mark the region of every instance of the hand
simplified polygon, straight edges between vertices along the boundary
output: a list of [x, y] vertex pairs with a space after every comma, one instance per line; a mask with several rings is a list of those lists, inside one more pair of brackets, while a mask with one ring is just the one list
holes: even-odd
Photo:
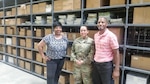
[[76, 64], [81, 65], [83, 64], [83, 61], [81, 60], [76, 60]]
[[42, 56], [42, 58], [46, 61], [50, 61], [51, 59], [47, 56]]
[[112, 77], [114, 80], [120, 76], [120, 70], [118, 70], [114, 69]]
[[85, 62], [82, 60], [80, 60], [80, 63], [83, 64]]

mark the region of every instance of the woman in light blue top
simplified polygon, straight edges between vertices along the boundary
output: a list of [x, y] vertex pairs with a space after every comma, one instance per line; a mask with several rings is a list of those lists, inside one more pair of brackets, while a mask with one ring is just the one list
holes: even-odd
[[[66, 55], [66, 53], [68, 41], [67, 36], [66, 38], [63, 34], [62, 36], [62, 27], [61, 23], [57, 22], [54, 22], [54, 33], [52, 34], [46, 35], [45, 38], [44, 36], [40, 42], [39, 41], [38, 48], [39, 52], [42, 57], [47, 63], [47, 84], [58, 84], [58, 82], [61, 71], [62, 68], [64, 63], [64, 58]], [[46, 55], [43, 53], [43, 47], [47, 46]]]

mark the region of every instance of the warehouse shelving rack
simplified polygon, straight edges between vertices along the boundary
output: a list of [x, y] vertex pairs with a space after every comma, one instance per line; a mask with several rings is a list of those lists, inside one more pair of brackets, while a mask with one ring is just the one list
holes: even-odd
[[[5, 43], [0, 43], [4, 47], [4, 51], [0, 51], [1, 54], [5, 55], [5, 57], [3, 61], [0, 61], [22, 70], [34, 75], [35, 75], [44, 79], [47, 79], [42, 75], [38, 75], [40, 74], [35, 73], [33, 68], [34, 64], [36, 64], [47, 67], [46, 66], [46, 64], [38, 62], [34, 60], [33, 61], [33, 56], [32, 56], [32, 59], [22, 58], [24, 57], [19, 56], [19, 49], [24, 49], [32, 51], [32, 54], [33, 55], [33, 53], [38, 51], [33, 48], [33, 45], [32, 46], [32, 48], [29, 48], [18, 45], [18, 42], [19, 38], [28, 38], [32, 39], [32, 45], [33, 44], [33, 40], [39, 40], [43, 37], [37, 37], [33, 35], [34, 31], [34, 27], [42, 28], [47, 27], [51, 27], [53, 30], [53, 26], [52, 26], [54, 19], [54, 17], [58, 15], [69, 14], [79, 13], [81, 18], [81, 23], [78, 25], [63, 25], [64, 28], [68, 28], [71, 27], [76, 28], [77, 31], [79, 31], [79, 27], [84, 24], [84, 18], [85, 20], [84, 14], [94, 12], [98, 13], [99, 12], [104, 12], [109, 11], [107, 12], [114, 11], [118, 11], [125, 14], [125, 20], [124, 24], [109, 24], [108, 27], [120, 27], [124, 29], [124, 35], [123, 42], [124, 43], [120, 44], [120, 47], [123, 51], [123, 62], [121, 66], [121, 73], [120, 80], [121, 78], [120, 84], [125, 84], [125, 79], [126, 71], [130, 71], [142, 73], [150, 75], [150, 71], [139, 69], [133, 68], [129, 66], [126, 65], [126, 54], [129, 53], [128, 50], [135, 50], [150, 51], [150, 47], [136, 46], [128, 44], [127, 45], [128, 39], [128, 30], [131, 28], [145, 27], [150, 27], [150, 24], [134, 24], [130, 23], [130, 18], [133, 18], [131, 17], [130, 16], [130, 12], [133, 11], [133, 10], [130, 11], [130, 8], [139, 7], [150, 6], [150, 1], [149, 3], [137, 4], [131, 4], [131, 0], [124, 0], [127, 2], [123, 5], [109, 6], [105, 6], [97, 8], [86, 8], [84, 7], [85, 3], [86, 0], [81, 0], [81, 9], [77, 10], [67, 11], [59, 11], [55, 12], [53, 6], [54, 8], [54, 0], [12, 0], [10, 1], [14, 3], [10, 5], [10, 3], [6, 4], [7, 0], [2, 0], [2, 2], [0, 2], [0, 11], [3, 11], [4, 14], [2, 18], [1, 16], [0, 19], [9, 19], [14, 18], [16, 23], [17, 21], [17, 18], [21, 18], [26, 17], [30, 18], [30, 20], [31, 24], [25, 24], [17, 25], [19, 24], [15, 23], [15, 25], [6, 25], [4, 20], [4, 24], [0, 25], [2, 27], [4, 27], [4, 34], [0, 34], [0, 37], [3, 37], [5, 41], [4, 41]], [[32, 5], [35, 4], [39, 3], [42, 2], [48, 2], [52, 4], [52, 11], [47, 13], [41, 13], [33, 14], [32, 11]], [[47, 15], [52, 16], [52, 24], [38, 24], [38, 25], [33, 23], [33, 16], [35, 16], [36, 15]], [[17, 7], [23, 4], [30, 5], [30, 14], [22, 15], [17, 15]], [[30, 36], [20, 36], [19, 37], [17, 28], [25, 28], [23, 27], [28, 27], [32, 31], [32, 35]], [[31, 70], [29, 70], [19, 67], [18, 62], [20, 59], [31, 63]], [[16, 26], [16, 34], [14, 35], [10, 35], [6, 34], [6, 28], [9, 26]], [[8, 37], [16, 37], [16, 45], [10, 45], [6, 44], [6, 39]], [[6, 10], [12, 9], [10, 8], [15, 8], [16, 10], [16, 15], [10, 16], [5, 16]], [[16, 53], [17, 55], [10, 54], [6, 52], [7, 50], [7, 46], [10, 46], [16, 49]], [[17, 64], [13, 64], [8, 62], [8, 57], [12, 57], [17, 60]], [[95, 25], [86, 25], [89, 27], [96, 29]], [[64, 72], [70, 74], [72, 74], [72, 72], [65, 70], [61, 70]], [[66, 57], [69, 58], [69, 56]], [[71, 40], [70, 42], [72, 42]]]

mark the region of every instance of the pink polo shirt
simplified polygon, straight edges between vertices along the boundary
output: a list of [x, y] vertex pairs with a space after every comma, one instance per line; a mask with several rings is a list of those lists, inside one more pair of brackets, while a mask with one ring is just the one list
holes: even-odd
[[96, 51], [95, 50], [94, 60], [97, 62], [108, 62], [113, 60], [113, 51], [111, 50], [116, 49], [120, 48], [119, 47], [119, 46], [116, 35], [107, 29], [106, 30], [103, 34], [100, 35], [98, 31], [94, 36], [95, 43], [95, 47]]

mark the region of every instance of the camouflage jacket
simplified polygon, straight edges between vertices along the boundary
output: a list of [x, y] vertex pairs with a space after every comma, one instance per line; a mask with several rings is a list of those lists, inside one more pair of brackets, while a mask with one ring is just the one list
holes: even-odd
[[88, 37], [85, 39], [84, 39], [80, 37], [76, 39], [75, 39], [72, 45], [71, 54], [71, 59], [72, 61], [79, 60], [83, 60], [84, 62], [84, 64], [88, 64], [92, 62], [90, 61], [93, 61], [94, 49], [94, 42], [92, 38]]

